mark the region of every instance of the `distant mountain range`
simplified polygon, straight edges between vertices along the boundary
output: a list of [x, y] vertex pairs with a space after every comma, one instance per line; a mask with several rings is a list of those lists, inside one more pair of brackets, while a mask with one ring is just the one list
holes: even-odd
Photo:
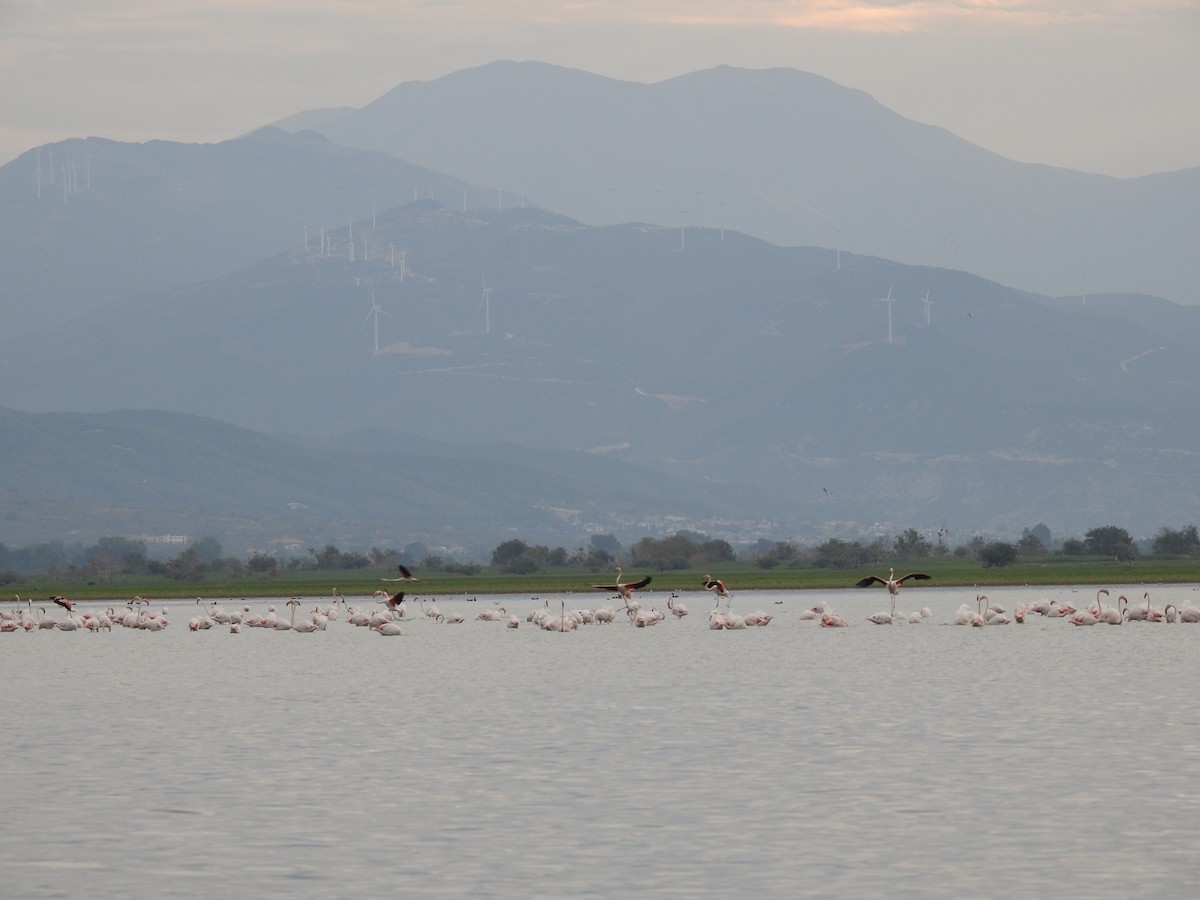
[[0, 407], [1, 491], [0, 543], [20, 547], [51, 540], [93, 542], [100, 536], [217, 536], [233, 554], [251, 548], [274, 554], [297, 545], [400, 549], [415, 541], [484, 559], [495, 545], [514, 536], [570, 549], [587, 544], [590, 531], [645, 533], [662, 526], [655, 512], [663, 510], [692, 523], [717, 522], [721, 506], [720, 493], [692, 492], [657, 473], [586, 455], [495, 444], [459, 448], [377, 430], [323, 442], [269, 436], [201, 417], [147, 410], [91, 414], [57, 413], [31, 414]]
[[723, 66], [652, 84], [628, 82], [535, 62], [497, 62], [425, 82], [405, 82], [360, 109], [300, 121], [341, 144], [381, 151], [479, 183], [499, 186], [592, 225], [637, 221], [730, 228], [783, 245], [835, 247], [909, 263], [961, 269], [1023, 289], [1050, 294], [1144, 292], [1191, 304], [1200, 303], [1200, 167], [1127, 180], [1008, 160], [937, 128], [905, 119], [862, 93], [809, 73], [788, 69], [745, 70]]
[[294, 246], [319, 243], [322, 229], [348, 239], [351, 220], [369, 227], [372, 214], [421, 197], [472, 197], [476, 203], [495, 202], [495, 192], [378, 152], [348, 149], [309, 132], [293, 136], [277, 129], [263, 129], [245, 137], [207, 146], [156, 141], [132, 145], [98, 138], [66, 141], [29, 151], [0, 168], [0, 270], [3, 274], [3, 334], [9, 337], [61, 322], [110, 302], [144, 292], [189, 284], [227, 274]]
[[[273, 127], [218, 145], [119, 144], [94, 138], [35, 149], [0, 169], [0, 398], [6, 466], [0, 468], [0, 541], [19, 544], [71, 528], [82, 536], [206, 528], [234, 548], [291, 537], [389, 544], [543, 535], [544, 542], [572, 544], [599, 530], [629, 538], [683, 527], [743, 539], [947, 527], [955, 541], [976, 530], [1011, 536], [1042, 521], [1059, 535], [1113, 523], [1140, 534], [1193, 522], [1200, 494], [1200, 401], [1191, 353], [1200, 338], [1200, 309], [1141, 293], [1044, 296], [952, 267], [909, 265], [848, 250], [857, 239], [784, 246], [736, 229], [774, 171], [797, 169], [769, 203], [782, 229], [871, 211], [914, 256], [931, 222], [954, 221], [949, 244], [973, 245], [980, 228], [1020, 282], [1029, 233], [1081, 219], [1123, 241], [1108, 211], [1142, 209], [1151, 179], [1113, 180], [1006, 162], [934, 129], [901, 120], [860, 94], [798, 72], [719, 70], [641, 87], [534, 64], [500, 64], [397, 90], [361, 111], [312, 111], [303, 122], [344, 140], [390, 140], [402, 120], [414, 156], [440, 155], [446, 170]], [[654, 217], [654, 185], [661, 174], [700, 179], [718, 156], [737, 168], [745, 188], [737, 202], [707, 187], [686, 191], [725, 205], [708, 228], [700, 215]], [[1194, 211], [1179, 225], [1196, 173], [1183, 173], [1137, 239], [1192, 267]], [[549, 196], [580, 206], [596, 165], [617, 178], [604, 191], [617, 224], [589, 225], [550, 209]], [[925, 211], [905, 221], [893, 203], [855, 194], [850, 183], [866, 171]], [[529, 176], [490, 179], [482, 158], [508, 160]], [[876, 227], [863, 219], [837, 228], [842, 238]], [[475, 114], [481, 139], [455, 130]]]
[[[39, 336], [0, 345], [0, 403], [23, 410], [140, 408], [184, 411], [267, 432], [337, 437], [368, 429], [393, 430], [455, 445], [509, 443], [606, 457], [671, 475], [679, 505], [648, 499], [641, 516], [693, 506], [697, 496], [721, 496], [730, 523], [769, 518], [797, 530], [803, 522], [964, 523], [1005, 532], [1044, 522], [1057, 532], [1088, 527], [1118, 511], [1123, 527], [1146, 529], [1186, 521], [1200, 496], [1200, 396], [1189, 350], [1200, 337], [1200, 309], [1132, 295], [1063, 302], [1032, 296], [956, 271], [919, 268], [822, 249], [781, 248], [732, 232], [629, 226], [590, 228], [538, 209], [459, 212], [423, 200], [381, 213], [362, 253], [351, 262], [345, 242], [329, 250], [296, 248], [226, 277], [112, 304]], [[313, 472], [313, 491], [323, 490], [324, 474]]]

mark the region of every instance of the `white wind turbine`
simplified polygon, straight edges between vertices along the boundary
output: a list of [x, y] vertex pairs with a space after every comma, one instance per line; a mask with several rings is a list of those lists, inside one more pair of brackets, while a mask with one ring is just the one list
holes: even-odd
[[373, 288], [371, 291], [371, 308], [364, 319], [362, 328], [374, 316], [374, 353], [378, 355], [379, 349], [379, 314], [383, 311], [376, 301]]
[[485, 334], [490, 334], [490, 296], [492, 289], [486, 285], [486, 280], [481, 274], [481, 279], [483, 287], [481, 298], [481, 304], [484, 310], [485, 318]]
[[880, 298], [880, 302], [887, 303], [888, 333], [887, 341], [890, 346], [893, 342], [893, 328], [892, 305], [895, 301], [892, 297], [892, 287], [890, 284], [887, 297]]
[[930, 309], [934, 302], [929, 299], [929, 293], [928, 289], [924, 298], [923, 298], [925, 318], [925, 325], [930, 326]]

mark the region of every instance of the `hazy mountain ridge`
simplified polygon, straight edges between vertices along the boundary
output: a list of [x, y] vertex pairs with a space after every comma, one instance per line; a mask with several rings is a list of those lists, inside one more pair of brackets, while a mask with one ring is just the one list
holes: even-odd
[[[835, 533], [872, 524], [984, 528], [1008, 534], [1043, 520], [1057, 533], [1113, 522], [1143, 532], [1195, 518], [1200, 420], [1191, 352], [1200, 337], [1200, 310], [1144, 294], [1098, 294], [1099, 270], [1073, 263], [1075, 297], [1047, 298], [950, 268], [904, 265], [847, 251], [857, 243], [847, 172], [871, 188], [855, 201], [901, 256], [930, 224], [951, 222], [935, 255], [961, 265], [975, 219], [990, 221], [995, 249], [1014, 265], [1029, 256], [1024, 236], [1106, 230], [1124, 216], [1137, 231], [1107, 257], [1162, 253], [1192, 265], [1195, 170], [1122, 181], [1005, 161], [942, 130], [900, 119], [863, 94], [797, 71], [716, 69], [646, 86], [535, 64], [500, 64], [398, 88], [367, 109], [292, 121], [388, 131], [405, 115], [404, 135], [468, 182], [377, 153], [268, 128], [220, 145], [118, 144], [93, 138], [41, 149], [41, 165], [73, 159], [67, 191], [44, 170], [38, 199], [35, 150], [0, 169], [0, 265], [5, 273], [0, 360], [0, 403], [28, 410], [156, 409], [194, 414], [265, 432], [300, 436], [284, 442], [208, 423], [182, 448], [146, 438], [165, 474], [147, 503], [126, 451], [57, 455], [43, 443], [14, 445], [6, 517], [16, 543], [90, 504], [115, 524], [152, 520], [179, 532], [200, 521], [242, 536], [257, 513], [280, 532], [301, 503], [307, 536], [376, 535], [424, 516], [430, 528], [622, 528], [631, 523], [771, 523], [776, 532]], [[693, 187], [715, 171], [761, 206], [762, 221], [807, 228], [826, 249], [780, 245], [733, 230], [747, 211], [725, 193]], [[519, 202], [555, 189], [624, 224], [594, 227]], [[197, 486], [170, 467], [194, 458]], [[719, 227], [695, 228], [719, 204]], [[46, 429], [13, 419], [14, 432]]]
[[[66, 141], [29, 151], [0, 168], [0, 271], [4, 271], [4, 334], [9, 336], [45, 327], [134, 294], [206, 280], [235, 271], [303, 242], [306, 228], [311, 246], [319, 244], [321, 228], [347, 236], [349, 220], [370, 223], [372, 207], [380, 211], [414, 199], [414, 194], [456, 197], [464, 191], [478, 200], [495, 201], [495, 193], [385, 154], [341, 147], [312, 132], [293, 135], [267, 127], [244, 137], [215, 144], [183, 144], [161, 141], [131, 144], [95, 138]], [[75, 168], [69, 177], [60, 168], [69, 163]]]
[[1192, 251], [1200, 235], [1200, 167], [1139, 178], [1118, 179], [1005, 159], [941, 129], [902, 118], [863, 93], [811, 74], [788, 69], [746, 70], [723, 66], [646, 86], [540, 63], [497, 62], [430, 81], [403, 83], [362, 108], [328, 120], [318, 130], [340, 143], [384, 151], [476, 181], [526, 193], [541, 204], [592, 224], [639, 221], [728, 227], [784, 245], [836, 246], [906, 262], [945, 265], [1042, 293], [1143, 291], [1190, 303], [1199, 302], [1200, 265]]
[[6, 462], [0, 477], [4, 515], [0, 524], [0, 541], [16, 547], [51, 539], [95, 540], [98, 536], [181, 533], [193, 538], [212, 534], [234, 545], [270, 549], [283, 539], [362, 546], [401, 546], [412, 540], [499, 541], [517, 531], [528, 540], [572, 533], [582, 538], [588, 527], [618, 529], [656, 512], [675, 514], [695, 523], [716, 515], [720, 500], [697, 491], [690, 496], [662, 475], [614, 462], [524, 448], [489, 447], [455, 448], [420, 440], [421, 452], [403, 450], [406, 439], [398, 433], [377, 433], [374, 440], [346, 436], [320, 450], [202, 417], [151, 410], [122, 410], [100, 414], [28, 413], [0, 407], [0, 449]]
[[[620, 510], [635, 517], [697, 506], [700, 497], [721, 504], [731, 519], [768, 518], [797, 529], [805, 522], [959, 522], [1003, 530], [1045, 522], [1055, 530], [1090, 527], [1096, 511], [1120, 508], [1125, 527], [1149, 529], [1186, 520], [1200, 495], [1195, 460], [1200, 434], [1190, 343], [1200, 337], [1200, 310], [1142, 297], [1047, 300], [955, 271], [911, 267], [844, 253], [827, 250], [777, 247], [736, 233], [637, 226], [591, 228], [539, 209], [458, 212], [426, 201], [381, 213], [368, 242], [404, 250], [405, 269], [381, 251], [368, 260], [294, 249], [223, 279], [152, 295], [92, 313], [79, 324], [0, 348], [0, 402], [21, 408], [173, 408], [263, 430], [328, 436], [396, 426], [427, 439], [454, 444], [503, 444], [593, 452], [572, 458], [575, 478], [604, 456], [671, 473], [681, 480]], [[484, 519], [524, 516], [517, 496], [495, 496]], [[597, 517], [616, 510], [609, 481], [599, 480], [591, 509]], [[380, 351], [374, 352], [373, 297], [379, 307]], [[41, 349], [53, 341], [72, 350], [52, 357]], [[427, 465], [411, 482], [440, 477]], [[545, 504], [581, 508], [578, 499]], [[890, 292], [893, 342], [887, 339]]]

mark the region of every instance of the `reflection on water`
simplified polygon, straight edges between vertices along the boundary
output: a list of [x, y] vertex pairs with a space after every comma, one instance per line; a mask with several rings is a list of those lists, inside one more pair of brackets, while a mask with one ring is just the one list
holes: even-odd
[[[185, 629], [196, 608], [181, 604], [166, 632], [0, 634], [0, 678], [7, 687], [0, 751], [6, 769], [0, 875], [5, 897], [102, 896], [614, 896], [1021, 896], [1194, 897], [1200, 889], [1194, 846], [1200, 826], [1200, 711], [1190, 696], [1200, 670], [1200, 627], [1138, 624], [1084, 628], [1037, 617], [1022, 625], [976, 629], [942, 625], [974, 591], [907, 587], [898, 605], [906, 611], [928, 605], [935, 615], [921, 625], [872, 626], [863, 617], [888, 606], [886, 591], [734, 593], [734, 610], [774, 612], [768, 628], [711, 632], [704, 621], [711, 595], [684, 594], [692, 615], [641, 630], [620, 623], [561, 634], [473, 619], [493, 601], [438, 597], [439, 608], [464, 612], [464, 624], [408, 621], [403, 637], [385, 639], [340, 620], [318, 634]], [[1007, 606], [1044, 597], [1090, 600], [1092, 593], [1026, 588], [988, 592]], [[798, 614], [823, 598], [846, 616], [852, 628], [823, 629]], [[1154, 587], [1156, 606], [1194, 596], [1189, 587]], [[524, 619], [532, 600], [508, 596], [502, 602]], [[567, 607], [597, 602], [597, 595], [573, 595]], [[666, 593], [652, 592], [642, 602], [665, 607]]]

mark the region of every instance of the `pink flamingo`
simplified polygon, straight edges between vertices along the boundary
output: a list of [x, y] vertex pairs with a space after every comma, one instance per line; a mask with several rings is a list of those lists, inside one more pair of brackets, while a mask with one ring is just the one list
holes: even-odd
[[727, 604], [727, 610], [729, 607], [729, 603], [731, 599], [731, 595], [722, 579], [713, 579], [710, 574], [705, 574], [703, 578], [703, 584], [706, 590], [713, 591], [719, 604], [720, 599], [725, 599]]
[[647, 576], [635, 582], [622, 582], [623, 572], [622, 566], [618, 565], [614, 567], [617, 574], [616, 582], [607, 584], [592, 584], [593, 588], [602, 590], [615, 591], [629, 605], [633, 597], [633, 592], [648, 585], [652, 580], [651, 576]]

